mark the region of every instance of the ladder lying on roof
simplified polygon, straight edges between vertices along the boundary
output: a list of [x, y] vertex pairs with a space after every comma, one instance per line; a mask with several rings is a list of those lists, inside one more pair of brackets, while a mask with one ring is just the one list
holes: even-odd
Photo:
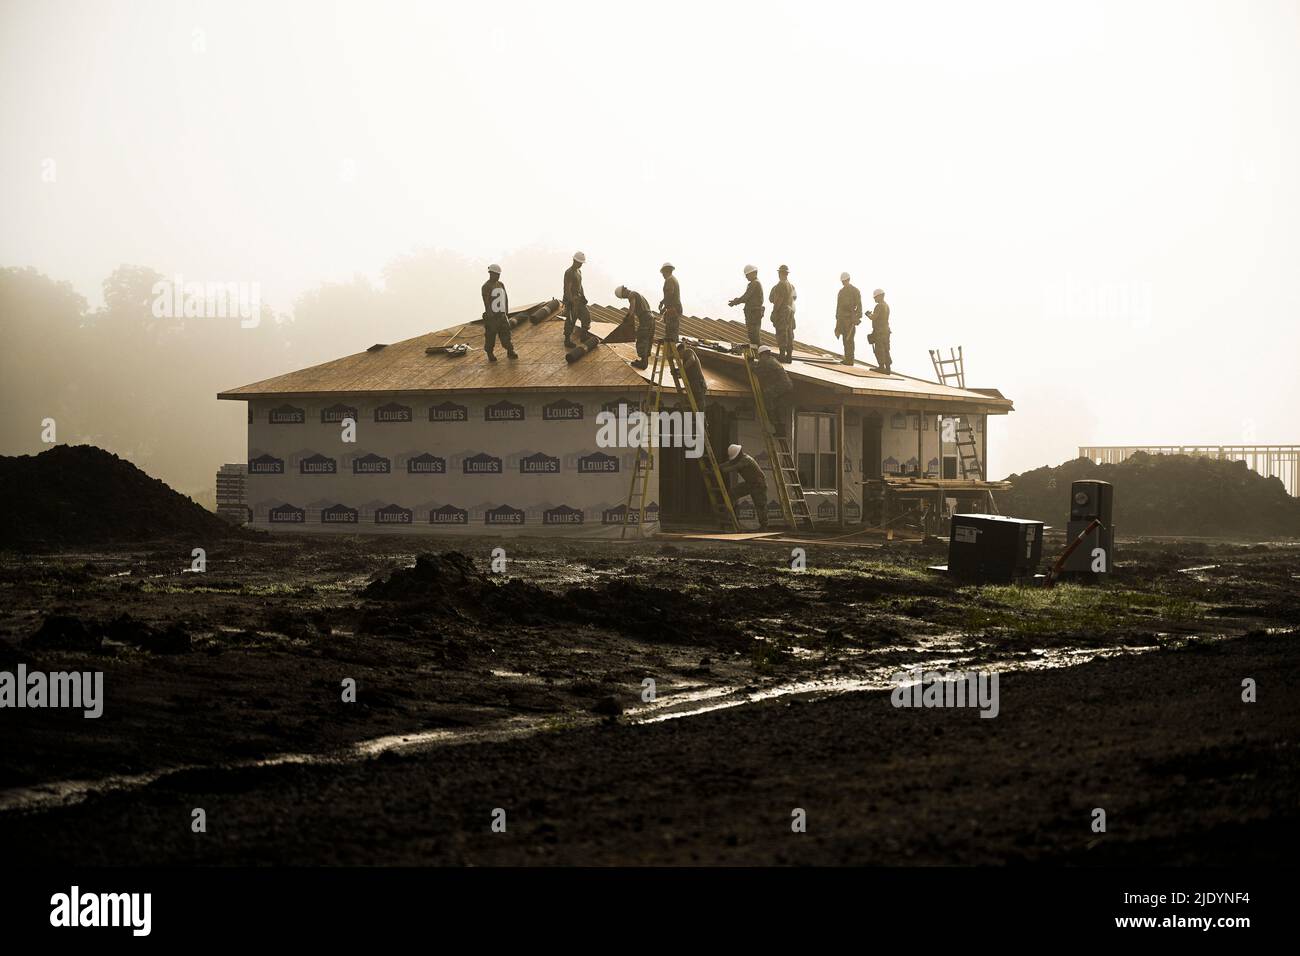
[[762, 430], [778, 493], [778, 497], [787, 526], [791, 530], [797, 530], [799, 521], [806, 521], [808, 529], [813, 527], [813, 521], [800, 480], [788, 436], [776, 433], [769, 416], [765, 400], [754, 366], [757, 359], [757, 350], [751, 344], [745, 348], [744, 357], [757, 415]]
[[[955, 438], [960, 476], [964, 478], [974, 478], [981, 481], [987, 480], [979, 454], [973, 426], [965, 417], [958, 417]], [[964, 361], [962, 347], [949, 348], [947, 358], [940, 351], [932, 348], [929, 352], [935, 372], [941, 384], [965, 389]], [[987, 494], [990, 513], [995, 514], [999, 512], [991, 489]]]
[[[703, 411], [685, 379], [677, 343], [658, 341], [650, 368], [651, 376], [642, 410], [652, 416], [650, 422], [656, 422], [662, 405], [663, 375], [665, 367], [670, 371], [676, 393], [685, 399], [695, 422], [703, 426]], [[706, 428], [702, 436], [705, 453], [697, 459], [713, 513], [723, 527], [739, 533], [740, 526]], [[642, 537], [650, 472], [653, 468], [654, 454], [651, 448], [640, 446], [638, 450], [620, 537], [625, 537], [631, 518], [633, 502], [639, 497], [637, 536]]]

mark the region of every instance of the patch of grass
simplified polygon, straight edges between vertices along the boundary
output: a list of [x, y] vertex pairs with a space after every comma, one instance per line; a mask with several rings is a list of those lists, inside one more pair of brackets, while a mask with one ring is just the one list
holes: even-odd
[[903, 580], [920, 580], [933, 583], [937, 578], [923, 566], [912, 567], [880, 561], [864, 561], [858, 560], [847, 566], [838, 568], [809, 566], [802, 574], [826, 578], [853, 578], [864, 577]]
[[790, 657], [788, 650], [769, 639], [753, 641], [750, 653], [750, 662], [756, 672], [765, 674], [771, 672], [773, 668], [788, 661]]
[[974, 635], [994, 630], [1013, 635], [1033, 636], [1071, 631], [1104, 631], [1128, 625], [1150, 626], [1154, 622], [1183, 622], [1198, 616], [1202, 609], [1198, 603], [1183, 597], [1121, 589], [1084, 587], [1076, 584], [1063, 584], [1051, 589], [1005, 585], [962, 588], [957, 595], [965, 604], [962, 619], [963, 634]]

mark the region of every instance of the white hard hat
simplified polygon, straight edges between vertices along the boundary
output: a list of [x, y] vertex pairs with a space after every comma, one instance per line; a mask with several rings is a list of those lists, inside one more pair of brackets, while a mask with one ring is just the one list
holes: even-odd
[[747, 275], [757, 272], [757, 267], [751, 264], [747, 264], [744, 268], [744, 274]]
[[878, 296], [882, 296], [885, 294], [883, 289], [876, 288], [872, 293], [873, 297]]
[[581, 263], [585, 263], [586, 259], [585, 254], [580, 251], [574, 253], [573, 260], [576, 262]]
[[666, 270], [670, 270], [675, 269], [675, 266], [670, 262], [665, 261], [663, 264], [660, 271]]
[[770, 346], [762, 346], [758, 351], [757, 355], [771, 354], [773, 350]]
[[850, 274], [847, 272], [842, 272], [840, 276], [841, 281], [850, 281]]
[[738, 444], [731, 444], [728, 448], [728, 460], [733, 460], [742, 452], [742, 445]]
[[619, 284], [614, 291], [614, 295], [619, 298], [625, 297], [627, 291], [625, 286]]
[[501, 269], [500, 265], [494, 263], [488, 266], [489, 273], [500, 274], [502, 270]]

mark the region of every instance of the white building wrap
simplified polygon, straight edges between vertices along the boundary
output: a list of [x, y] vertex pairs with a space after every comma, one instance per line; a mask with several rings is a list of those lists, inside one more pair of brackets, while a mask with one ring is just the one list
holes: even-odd
[[[635, 409], [637, 397], [588, 392], [571, 396], [532, 393], [363, 399], [359, 397], [257, 399], [249, 402], [247, 498], [254, 528], [291, 532], [613, 535], [621, 533], [636, 451], [633, 447], [600, 447], [598, 415], [626, 403]], [[657, 531], [659, 504], [657, 473], [650, 473], [645, 533]], [[634, 503], [632, 522], [641, 520]]]

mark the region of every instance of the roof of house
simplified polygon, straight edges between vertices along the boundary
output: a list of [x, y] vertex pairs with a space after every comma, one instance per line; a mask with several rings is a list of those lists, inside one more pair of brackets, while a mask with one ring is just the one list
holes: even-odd
[[[359, 393], [382, 395], [528, 390], [567, 392], [580, 389], [619, 392], [644, 389], [652, 373], [630, 366], [636, 358], [635, 335], [625, 309], [591, 304], [592, 330], [603, 342], [576, 362], [567, 363], [561, 343], [562, 312], [535, 324], [524, 320], [511, 331], [517, 359], [488, 363], [481, 354], [483, 332], [481, 319], [221, 392], [217, 398], [237, 400], [288, 395], [302, 396]], [[895, 373], [886, 375], [861, 363], [843, 366], [837, 353], [796, 340], [793, 361], [785, 366], [791, 377], [841, 394], [913, 399], [980, 407], [992, 413], [1012, 411], [1012, 403], [994, 389], [962, 389]], [[698, 347], [709, 393], [721, 397], [745, 397], [751, 394], [741, 355]], [[745, 327], [741, 322], [686, 316], [680, 322], [681, 335], [728, 346], [748, 341]], [[470, 345], [470, 354], [457, 357], [441, 352], [442, 347], [459, 343]], [[776, 348], [775, 335], [763, 330], [761, 342]], [[512, 316], [530, 312], [542, 303], [532, 303], [511, 312]], [[657, 316], [659, 336], [663, 333], [662, 319]]]

